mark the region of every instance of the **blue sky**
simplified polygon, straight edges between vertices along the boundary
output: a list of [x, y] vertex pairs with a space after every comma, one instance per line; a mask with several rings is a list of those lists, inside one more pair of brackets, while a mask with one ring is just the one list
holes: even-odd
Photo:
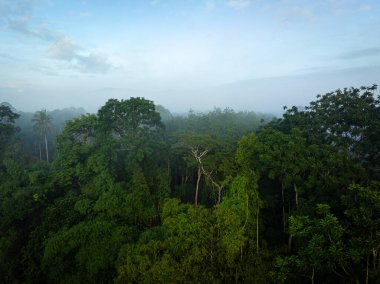
[[250, 110], [279, 113], [284, 105], [305, 105], [318, 94], [345, 87], [379, 83], [380, 65], [380, 1], [376, 0], [213, 0], [149, 0], [123, 1], [89, 0], [85, 1], [53, 0], [0, 0], [0, 101], [8, 101], [18, 109], [32, 111], [44, 108], [49, 109], [72, 106], [81, 106], [90, 111], [94, 111], [110, 97], [126, 99], [131, 96], [143, 96], [178, 112], [186, 111], [191, 108], [202, 111], [216, 107], [230, 107], [240, 110]]

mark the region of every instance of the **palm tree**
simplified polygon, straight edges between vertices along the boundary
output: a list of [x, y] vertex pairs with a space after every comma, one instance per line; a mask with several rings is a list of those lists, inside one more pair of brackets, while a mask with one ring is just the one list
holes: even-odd
[[37, 111], [34, 115], [32, 120], [34, 123], [34, 130], [40, 138], [44, 138], [45, 143], [46, 155], [46, 159], [49, 164], [49, 156], [47, 140], [47, 135], [51, 128], [51, 117], [47, 114], [46, 110], [40, 110], [42, 111]]

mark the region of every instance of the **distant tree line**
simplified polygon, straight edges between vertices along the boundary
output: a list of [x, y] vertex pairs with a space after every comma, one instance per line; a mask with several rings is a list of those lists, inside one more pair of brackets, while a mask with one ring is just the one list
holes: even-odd
[[216, 109], [207, 113], [190, 112], [187, 116], [175, 116], [163, 107], [143, 98], [132, 98], [125, 100], [110, 99], [94, 114], [85, 114], [67, 121], [62, 131], [52, 134], [52, 116], [44, 110], [30, 116], [30, 128], [35, 134], [36, 147], [32, 148], [15, 123], [21, 117], [7, 105], [0, 105], [0, 283], [309, 283], [378, 283], [380, 274], [380, 97], [376, 93], [377, 85], [368, 87], [342, 89], [318, 97], [305, 108], [286, 108], [282, 118], [248, 112]]

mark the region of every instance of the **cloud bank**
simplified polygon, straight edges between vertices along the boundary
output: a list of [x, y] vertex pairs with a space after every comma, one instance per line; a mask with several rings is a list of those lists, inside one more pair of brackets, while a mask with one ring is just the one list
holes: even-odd
[[249, 0], [230, 0], [226, 2], [226, 5], [231, 8], [239, 10], [239, 9], [243, 9], [249, 7], [251, 5], [251, 1]]
[[0, 18], [6, 28], [13, 32], [44, 41], [50, 45], [47, 50], [48, 58], [61, 61], [66, 63], [67, 68], [78, 71], [82, 73], [104, 73], [113, 69], [113, 65], [109, 62], [107, 54], [91, 52], [78, 44], [68, 36], [63, 33], [50, 28], [47, 24], [40, 22], [34, 18], [34, 9], [39, 5], [46, 4], [47, 0], [0, 0]]
[[341, 55], [336, 57], [336, 59], [347, 60], [358, 59], [366, 57], [369, 57], [380, 56], [380, 47], [375, 47], [371, 48], [368, 48], [357, 50], [351, 52], [345, 53]]

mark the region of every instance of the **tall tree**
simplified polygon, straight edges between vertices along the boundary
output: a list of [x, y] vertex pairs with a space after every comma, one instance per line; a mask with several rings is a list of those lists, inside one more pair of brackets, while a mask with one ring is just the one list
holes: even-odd
[[[14, 126], [15, 119], [16, 120], [19, 116], [20, 115], [12, 111], [12, 109], [8, 106], [4, 105], [0, 105], [0, 147], [2, 150], [6, 148], [7, 145], [12, 141], [12, 137], [14, 137], [14, 133], [19, 129]], [[0, 161], [1, 161], [4, 154], [4, 151], [1, 151], [0, 156]]]
[[368, 171], [372, 178], [379, 179], [380, 147], [380, 143], [378, 138], [380, 134], [380, 96], [375, 94], [378, 85], [374, 85], [369, 87], [339, 89], [334, 92], [328, 93], [322, 96], [318, 95], [316, 100], [311, 103], [303, 109], [293, 107], [284, 113], [284, 118], [280, 123], [282, 131], [290, 132], [293, 127], [301, 129], [307, 135], [308, 139], [311, 143], [321, 144], [323, 143], [332, 145], [340, 151], [344, 150], [348, 151], [351, 159], [356, 161], [364, 166]]
[[[194, 133], [188, 132], [190, 133], [183, 133], [177, 146], [187, 148], [188, 150], [188, 157], [184, 157], [191, 166], [196, 166], [197, 170], [197, 178], [196, 183], [194, 204], [198, 206], [198, 196], [202, 174], [209, 178], [213, 183], [218, 184], [211, 178], [211, 173], [205, 170], [204, 165], [204, 161], [207, 155], [216, 146], [216, 142], [210, 135], [206, 134], [200, 134]], [[218, 185], [219, 189], [221, 186]]]
[[48, 148], [47, 135], [50, 131], [52, 125], [51, 122], [51, 117], [48, 115], [46, 110], [40, 110], [42, 111], [37, 111], [34, 115], [32, 120], [34, 123], [34, 128], [35, 132], [39, 135], [40, 138], [44, 138], [46, 154], [46, 159], [49, 164], [49, 153]]
[[53, 162], [54, 179], [60, 186], [69, 185], [71, 188], [76, 187], [85, 182], [92, 173], [86, 170], [85, 160], [86, 161], [94, 147], [96, 135], [95, 136], [97, 121], [97, 116], [93, 114], [88, 114], [67, 122], [62, 134], [58, 135], [56, 140], [57, 146], [57, 153]]
[[348, 247], [344, 242], [344, 235], [346, 231], [338, 218], [330, 212], [330, 207], [326, 204], [317, 204], [315, 211], [314, 216], [291, 216], [289, 219], [289, 226], [290, 234], [295, 238], [297, 251], [293, 255], [282, 258], [277, 258], [275, 266], [279, 269], [278, 280], [285, 281], [283, 272], [287, 270], [293, 270], [293, 273], [297, 274], [301, 277], [309, 278], [312, 284], [316, 283], [316, 277], [322, 283], [324, 279], [335, 280], [335, 282], [345, 280], [352, 279], [350, 268], [350, 264], [355, 260], [357, 253], [355, 248]]
[[0, 142], [3, 142], [6, 138], [7, 137], [14, 133], [16, 129], [13, 124], [15, 121], [20, 115], [16, 113], [13, 112], [9, 106], [1, 105], [0, 106]]
[[366, 279], [365, 283], [371, 283], [371, 280], [379, 279], [380, 273], [380, 263], [379, 259], [380, 249], [380, 182], [374, 182], [366, 187], [354, 184], [349, 187], [347, 193], [342, 196], [342, 202], [346, 209], [344, 212], [348, 219], [347, 227], [349, 228], [351, 238], [350, 242], [361, 254], [362, 262], [365, 262]]

